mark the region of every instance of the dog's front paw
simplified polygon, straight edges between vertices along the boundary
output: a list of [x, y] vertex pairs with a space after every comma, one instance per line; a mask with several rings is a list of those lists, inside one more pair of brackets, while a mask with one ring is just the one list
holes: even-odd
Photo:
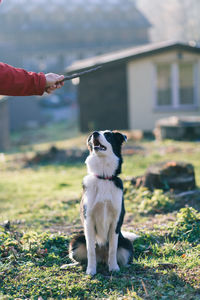
[[116, 272], [120, 271], [120, 269], [118, 265], [119, 264], [114, 264], [116, 265], [109, 265], [109, 271], [112, 272]]
[[87, 276], [88, 275], [91, 275], [92, 276], [96, 274], [96, 268], [92, 268], [88, 267], [86, 271]]

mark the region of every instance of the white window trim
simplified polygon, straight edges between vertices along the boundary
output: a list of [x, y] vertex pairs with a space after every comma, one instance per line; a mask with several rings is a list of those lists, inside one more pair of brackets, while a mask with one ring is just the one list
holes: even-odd
[[171, 63], [171, 94], [172, 104], [170, 105], [158, 105], [158, 95], [157, 78], [158, 74], [157, 73], [157, 64], [154, 65], [153, 80], [154, 84], [153, 93], [155, 101], [154, 102], [154, 109], [157, 111], [171, 111], [184, 110], [182, 111], [189, 110], [193, 110], [197, 108], [198, 108], [198, 99], [199, 95], [198, 80], [199, 80], [198, 63], [193, 62], [194, 82], [194, 103], [190, 105], [186, 104], [186, 105], [180, 103], [179, 84], [179, 67], [177, 62], [173, 62], [175, 63]]
[[171, 79], [172, 95], [172, 107], [175, 109], [179, 108], [180, 104], [179, 99], [180, 101], [179, 94], [179, 70], [178, 65], [177, 63], [173, 63], [171, 66]]
[[193, 68], [194, 76], [193, 74], [194, 78], [194, 104], [197, 108], [198, 106], [199, 90], [199, 71], [200, 65], [199, 61], [195, 64], [194, 65], [194, 70]]

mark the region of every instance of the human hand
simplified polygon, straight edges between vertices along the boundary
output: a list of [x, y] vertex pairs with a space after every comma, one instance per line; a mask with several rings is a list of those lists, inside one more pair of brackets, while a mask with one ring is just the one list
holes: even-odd
[[61, 81], [65, 78], [64, 77], [63, 75], [59, 75], [54, 73], [47, 73], [49, 74], [45, 74], [46, 80], [46, 84], [45, 91], [50, 94], [51, 93], [55, 90], [62, 87], [64, 84], [65, 83]]

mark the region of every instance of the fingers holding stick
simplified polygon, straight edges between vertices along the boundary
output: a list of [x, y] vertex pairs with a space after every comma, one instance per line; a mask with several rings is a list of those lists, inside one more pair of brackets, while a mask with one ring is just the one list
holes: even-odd
[[69, 75], [65, 77], [62, 75], [55, 74], [53, 73], [49, 73], [45, 75], [46, 79], [46, 86], [45, 90], [47, 93], [51, 93], [56, 89], [60, 88], [64, 85], [64, 81], [73, 79], [94, 71], [95, 71], [101, 68], [103, 66], [98, 66], [81, 72], [70, 75]]
[[59, 75], [54, 73], [47, 73], [49, 74], [45, 74], [46, 80], [46, 85], [45, 90], [47, 93], [51, 93], [55, 90], [60, 88], [64, 85], [63, 78], [64, 80], [64, 76], [63, 75]]

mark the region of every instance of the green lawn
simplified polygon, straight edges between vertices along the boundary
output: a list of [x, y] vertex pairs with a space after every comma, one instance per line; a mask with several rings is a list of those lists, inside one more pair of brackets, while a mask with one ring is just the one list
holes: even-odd
[[[72, 263], [68, 257], [68, 244], [73, 234], [81, 228], [79, 217], [79, 203], [81, 195], [81, 181], [86, 172], [86, 167], [82, 161], [72, 165], [66, 162], [61, 164], [38, 165], [31, 167], [24, 167], [24, 162], [27, 157], [32, 157], [36, 151], [47, 149], [53, 144], [49, 140], [50, 134], [45, 142], [26, 146], [15, 143], [14, 151], [0, 156], [0, 225], [0, 289], [0, 299], [37, 299], [41, 297], [45, 299], [64, 299], [68, 298], [81, 299], [110, 298], [110, 299], [200, 299], [200, 214], [200, 196], [177, 203], [172, 195], [164, 195], [161, 191], [156, 191], [152, 194], [143, 189], [135, 191], [129, 182], [125, 182], [126, 191], [125, 202], [127, 213], [124, 228], [139, 233], [141, 237], [134, 243], [135, 253], [133, 263], [130, 267], [121, 269], [119, 273], [110, 274], [106, 266], [98, 265], [98, 274], [93, 277], [85, 275], [85, 266], [70, 266], [65, 269], [59, 268], [63, 265]], [[143, 174], [148, 166], [155, 162], [166, 160], [182, 160], [194, 163], [198, 187], [200, 184], [200, 143], [180, 142], [167, 141], [162, 143], [151, 141], [134, 142], [130, 140], [130, 144], [142, 145], [144, 152], [124, 157], [124, 161], [122, 179]], [[74, 138], [54, 142], [55, 146], [63, 148], [85, 147], [85, 136], [78, 136]], [[197, 210], [190, 208], [180, 209], [187, 204]]]

